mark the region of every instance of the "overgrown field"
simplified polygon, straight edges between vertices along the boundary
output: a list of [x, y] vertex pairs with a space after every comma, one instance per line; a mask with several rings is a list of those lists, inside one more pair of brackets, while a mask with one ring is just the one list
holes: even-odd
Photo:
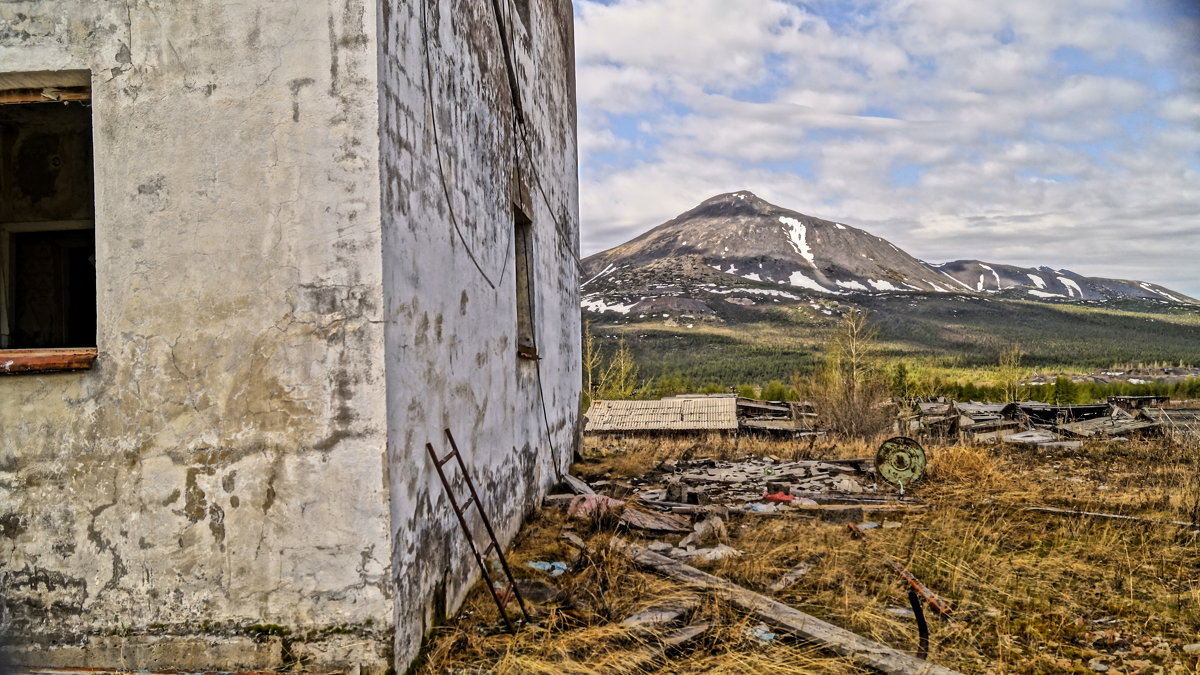
[[[955, 608], [949, 619], [930, 617], [931, 661], [968, 673], [1197, 673], [1200, 654], [1185, 653], [1184, 646], [1200, 643], [1200, 534], [1196, 528], [1056, 515], [1023, 510], [1034, 505], [1194, 522], [1200, 518], [1200, 446], [1158, 442], [1097, 444], [1067, 453], [996, 447], [933, 447], [928, 475], [913, 491], [932, 506], [927, 512], [897, 517], [899, 527], [870, 529], [866, 540], [851, 539], [846, 525], [806, 519], [797, 513], [731, 515], [728, 544], [743, 552], [737, 557], [694, 565], [862, 635], [904, 651], [916, 651], [916, 627], [900, 608], [907, 607], [906, 587], [882, 559], [892, 555]], [[561, 599], [536, 607], [537, 620], [514, 637], [503, 632], [490, 597], [478, 586], [459, 615], [430, 637], [420, 673], [857, 673], [859, 668], [784, 635], [765, 642], [751, 633], [759, 621], [713, 598], [703, 598], [692, 619], [713, 619], [715, 627], [682, 649], [659, 654], [657, 638], [619, 627], [622, 618], [691, 591], [636, 566], [608, 546], [613, 535], [646, 542], [637, 532], [615, 532], [608, 525], [568, 520], [560, 507], [545, 507], [520, 534], [509, 555], [519, 577], [540, 579], [561, 591]], [[667, 458], [774, 456], [780, 458], [866, 456], [874, 450], [867, 446], [825, 446], [747, 439], [660, 440], [607, 440], [589, 437], [575, 474], [594, 482], [640, 476]], [[789, 588], [773, 594], [768, 587], [786, 571], [806, 559], [817, 561], [814, 569]], [[553, 578], [525, 565], [533, 561], [567, 561], [570, 569]], [[570, 530], [585, 538], [592, 553], [580, 555], [559, 537]]]

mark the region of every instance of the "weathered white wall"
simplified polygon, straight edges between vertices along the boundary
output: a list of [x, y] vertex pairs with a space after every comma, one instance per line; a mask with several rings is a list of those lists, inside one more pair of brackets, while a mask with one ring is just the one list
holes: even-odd
[[[572, 22], [570, 0], [530, 0], [530, 21], [507, 15], [526, 119], [523, 133], [515, 125], [501, 45], [489, 0], [280, 0], [273, 2], [40, 0], [0, 4], [0, 71], [88, 69], [93, 73], [99, 357], [90, 373], [0, 377], [0, 588], [14, 635], [55, 650], [35, 650], [37, 665], [237, 669], [271, 667], [288, 657], [319, 666], [405, 667], [417, 653], [424, 628], [460, 603], [475, 569], [423, 447], [451, 427], [467, 456], [487, 510], [507, 542], [575, 448], [579, 398], [578, 232]], [[517, 359], [511, 202], [526, 206], [535, 223], [536, 326], [541, 362]], [[289, 628], [291, 636], [252, 643], [252, 623]], [[343, 625], [351, 636], [321, 631]], [[503, 0], [507, 12], [524, 0]]]
[[[376, 6], [367, 0], [283, 0], [272, 2], [47, 0], [0, 3], [0, 71], [88, 69], [93, 75], [99, 357], [90, 373], [0, 377], [0, 586], [13, 636], [59, 648], [32, 652], [38, 664], [231, 669], [269, 667], [282, 656], [280, 641], [251, 648], [245, 627], [271, 623], [293, 630], [294, 656], [325, 650], [323, 661], [389, 665], [392, 604], [383, 358], [383, 305], [379, 207]], [[343, 624], [358, 633], [354, 641], [332, 635], [303, 644], [301, 633]], [[196, 647], [195, 636], [218, 636]]]
[[[446, 452], [443, 429], [450, 428], [463, 449], [489, 515], [506, 542], [568, 461], [574, 448], [579, 404], [578, 230], [572, 12], [569, 0], [532, 0], [528, 27], [512, 10], [516, 3], [504, 1], [525, 116], [528, 150], [515, 123], [501, 42], [490, 0], [451, 0], [421, 3], [384, 0], [380, 13], [384, 279], [386, 317], [389, 459], [391, 467], [398, 663], [404, 663], [420, 649], [420, 626], [457, 607], [476, 568], [425, 451], [426, 441]], [[541, 362], [517, 359], [512, 201], [524, 201], [534, 222], [537, 335]], [[549, 429], [539, 399], [539, 367]]]

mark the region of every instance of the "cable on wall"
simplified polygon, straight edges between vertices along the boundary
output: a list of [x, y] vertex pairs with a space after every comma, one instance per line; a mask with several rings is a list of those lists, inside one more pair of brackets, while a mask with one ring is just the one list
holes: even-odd
[[440, 181], [445, 198], [451, 224], [471, 261], [490, 288], [494, 290], [502, 282], [508, 263], [508, 257], [513, 245], [511, 241], [505, 248], [505, 258], [501, 266], [498, 279], [494, 283], [481, 264], [464, 235], [455, 213], [451, 194], [448, 184], [440, 148], [440, 136], [437, 124], [437, 117], [434, 104], [433, 79], [430, 52], [430, 43], [426, 7], [426, 0], [421, 1], [421, 26], [422, 30], [425, 74], [425, 87]]

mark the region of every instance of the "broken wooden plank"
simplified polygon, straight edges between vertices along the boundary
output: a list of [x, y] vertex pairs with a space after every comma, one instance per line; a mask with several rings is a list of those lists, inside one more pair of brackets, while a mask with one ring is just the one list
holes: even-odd
[[1025, 511], [1041, 512], [1069, 516], [1077, 516], [1158, 524], [1166, 524], [1189, 528], [1200, 528], [1200, 523], [1194, 523], [1183, 521], [1176, 521], [1106, 513], [1083, 511], [1036, 506], [1034, 507], [1025, 507]]
[[562, 494], [548, 494], [543, 499], [543, 506], [555, 506], [562, 507], [569, 506], [570, 502], [578, 495], [564, 493]]
[[563, 474], [563, 481], [564, 485], [577, 495], [585, 495], [596, 494], [594, 490], [584, 481], [569, 474]]
[[631, 628], [647, 628], [679, 621], [699, 606], [700, 600], [698, 596], [689, 594], [669, 601], [657, 604], [645, 610], [632, 615], [621, 622], [621, 626]]
[[691, 519], [685, 516], [672, 514], [648, 512], [626, 507], [621, 513], [620, 520], [628, 526], [649, 531], [683, 533], [691, 533], [693, 529]]
[[589, 554], [592, 552], [590, 548], [579, 536], [572, 532], [564, 532], [560, 538], [564, 541], [584, 554]]
[[635, 562], [673, 579], [707, 591], [771, 624], [787, 629], [802, 638], [816, 643], [859, 664], [888, 674], [901, 675], [957, 675], [957, 671], [924, 661], [911, 655], [873, 641], [723, 579], [650, 551], [643, 547], [614, 538], [613, 545]]

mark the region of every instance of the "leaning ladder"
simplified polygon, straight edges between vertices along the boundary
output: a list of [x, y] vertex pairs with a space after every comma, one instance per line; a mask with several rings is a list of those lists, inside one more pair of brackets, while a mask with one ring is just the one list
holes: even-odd
[[[490, 521], [485, 513], [464, 461], [450, 430], [445, 428], [445, 434], [451, 448], [450, 452], [440, 459], [431, 442], [425, 445], [433, 462], [450, 503], [469, 544], [488, 589], [509, 631], [515, 633], [516, 629], [506, 609], [509, 595], [515, 597], [526, 622], [530, 622], [531, 618], [518, 589], [502, 549], [496, 537]], [[460, 505], [443, 467], [452, 459], [456, 459], [462, 479], [469, 491], [470, 497]], [[481, 553], [466, 519], [466, 512], [473, 505], [485, 529], [491, 543]], [[492, 574], [486, 562], [487, 557], [495, 553], [508, 583], [508, 589], [502, 598], [497, 592]]]

